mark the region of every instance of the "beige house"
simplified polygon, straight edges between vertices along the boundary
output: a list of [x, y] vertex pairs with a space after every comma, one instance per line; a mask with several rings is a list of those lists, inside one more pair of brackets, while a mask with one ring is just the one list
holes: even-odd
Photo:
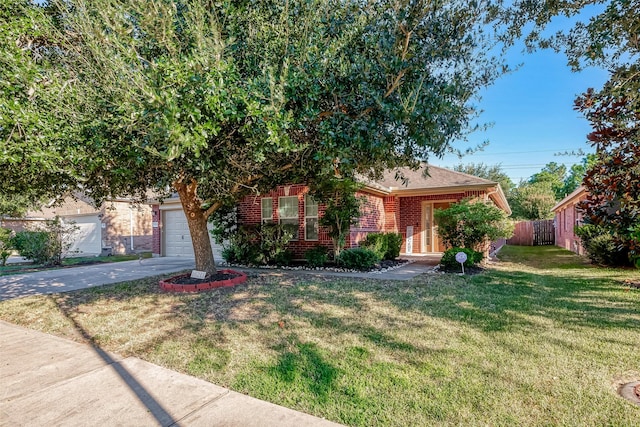
[[90, 256], [133, 253], [151, 251], [152, 247], [152, 216], [151, 207], [145, 204], [135, 205], [125, 199], [118, 199], [106, 202], [101, 208], [96, 208], [88, 197], [78, 196], [76, 200], [71, 197], [66, 198], [61, 206], [46, 207], [39, 211], [28, 212], [25, 218], [16, 219], [12, 218], [0, 219], [0, 226], [17, 231], [37, 228], [47, 219], [51, 219], [58, 215], [64, 222], [74, 222], [78, 228], [75, 239], [70, 251], [79, 256]]

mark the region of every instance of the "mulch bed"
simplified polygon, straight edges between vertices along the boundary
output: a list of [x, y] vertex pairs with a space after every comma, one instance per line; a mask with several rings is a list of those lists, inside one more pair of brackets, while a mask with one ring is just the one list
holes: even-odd
[[160, 288], [166, 291], [175, 292], [195, 292], [224, 287], [231, 287], [245, 282], [248, 279], [245, 273], [232, 270], [218, 270], [216, 274], [207, 276], [205, 279], [190, 278], [190, 274], [183, 274], [159, 281]]

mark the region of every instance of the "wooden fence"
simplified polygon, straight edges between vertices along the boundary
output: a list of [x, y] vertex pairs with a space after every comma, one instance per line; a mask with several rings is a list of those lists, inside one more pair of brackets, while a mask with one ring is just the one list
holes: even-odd
[[513, 245], [524, 246], [553, 245], [555, 244], [555, 235], [554, 220], [540, 220], [538, 221], [522, 221], [516, 223], [513, 237], [507, 240], [507, 244]]

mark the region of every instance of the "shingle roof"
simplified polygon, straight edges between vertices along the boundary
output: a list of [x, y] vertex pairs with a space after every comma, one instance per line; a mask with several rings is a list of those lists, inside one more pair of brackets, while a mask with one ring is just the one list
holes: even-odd
[[586, 193], [586, 188], [584, 186], [580, 185], [580, 186], [556, 204], [551, 210], [553, 212], [566, 205], [570, 202], [580, 197], [584, 194]]
[[[407, 190], [430, 189], [453, 187], [478, 186], [486, 186], [495, 185], [496, 182], [466, 174], [435, 166], [425, 164], [417, 170], [412, 170], [407, 167], [389, 170], [384, 173], [383, 179], [376, 182], [377, 185], [393, 190]], [[405, 177], [407, 180], [406, 184], [400, 179], [396, 180], [396, 173]], [[424, 176], [424, 170], [426, 166], [428, 172], [428, 176]]]

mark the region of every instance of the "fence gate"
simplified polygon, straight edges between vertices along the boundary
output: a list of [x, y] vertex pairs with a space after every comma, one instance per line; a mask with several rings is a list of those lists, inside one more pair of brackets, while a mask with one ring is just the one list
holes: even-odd
[[538, 221], [533, 221], [533, 246], [544, 245], [555, 245], [555, 233], [554, 224], [553, 220], [542, 220]]
[[555, 230], [553, 220], [540, 220], [538, 221], [523, 221], [516, 223], [513, 237], [507, 240], [507, 243], [511, 245], [527, 246], [550, 245], [555, 245]]

